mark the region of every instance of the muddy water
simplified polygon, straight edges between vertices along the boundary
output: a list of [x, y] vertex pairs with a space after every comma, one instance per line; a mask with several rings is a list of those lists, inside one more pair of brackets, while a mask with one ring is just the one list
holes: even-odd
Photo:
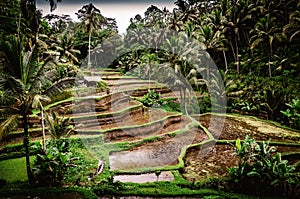
[[173, 165], [177, 164], [178, 160], [177, 160], [182, 148], [193, 143], [198, 142], [207, 138], [207, 136], [200, 129], [199, 131], [195, 130], [191, 130], [183, 134], [178, 135], [173, 138], [166, 138], [162, 140], [158, 141], [152, 142], [147, 143], [139, 147], [137, 147], [131, 150], [118, 152], [110, 154], [109, 161], [110, 159], [110, 166], [111, 170], [128, 170], [140, 168], [157, 167], [162, 166]]
[[174, 179], [174, 178], [173, 174], [169, 171], [163, 171], [165, 172], [161, 172], [158, 176], [154, 173], [141, 174], [137, 175], [120, 175], [114, 176], [114, 181], [126, 182], [143, 183], [149, 182], [164, 181], [173, 181]]

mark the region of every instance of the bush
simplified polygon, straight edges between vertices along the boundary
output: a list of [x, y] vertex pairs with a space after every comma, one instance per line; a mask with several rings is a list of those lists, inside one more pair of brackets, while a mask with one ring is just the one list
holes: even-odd
[[53, 143], [49, 142], [46, 146], [46, 151], [44, 152], [40, 143], [37, 143], [35, 146], [36, 151], [38, 152], [33, 168], [33, 172], [36, 180], [36, 184], [39, 186], [60, 187], [65, 179], [65, 175], [72, 173], [72, 168], [77, 167], [75, 163], [79, 158], [74, 156], [69, 150], [67, 142], [55, 142]]
[[143, 105], [149, 107], [159, 107], [162, 103], [160, 99], [160, 95], [153, 90], [151, 90], [146, 94], [145, 94], [142, 100]]
[[179, 102], [178, 103], [176, 99], [164, 99], [162, 102], [162, 107], [165, 111], [172, 112], [180, 112], [181, 110], [181, 104]]
[[200, 113], [204, 113], [211, 112], [211, 108], [212, 104], [211, 100], [208, 96], [204, 96], [203, 98], [199, 100], [199, 111]]
[[109, 90], [109, 88], [106, 82], [101, 80], [101, 82], [100, 80], [97, 84], [97, 90], [98, 88], [101, 93], [101, 91], [105, 91], [108, 92]]
[[289, 108], [285, 111], [281, 111], [281, 113], [285, 115], [288, 119], [290, 127], [291, 127], [295, 128], [300, 129], [300, 100], [297, 100], [293, 99], [291, 103], [286, 103], [286, 104]]
[[72, 90], [65, 90], [61, 91], [58, 95], [52, 95], [51, 98], [51, 103], [53, 103], [61, 101], [69, 98], [73, 96], [73, 94]]
[[276, 148], [274, 147], [270, 147], [268, 142], [264, 142], [258, 143], [253, 139], [248, 136], [247, 135], [244, 141], [237, 140], [234, 149], [236, 154], [238, 158], [238, 166], [227, 169], [230, 175], [231, 181], [234, 185], [234, 189], [242, 190], [248, 193], [267, 193], [265, 192], [276, 193], [274, 190], [278, 190], [280, 194], [284, 193], [289, 194], [290, 189], [297, 187], [299, 182], [299, 173], [294, 173], [295, 169], [295, 166], [289, 165], [287, 160], [282, 160], [280, 152], [275, 154]]

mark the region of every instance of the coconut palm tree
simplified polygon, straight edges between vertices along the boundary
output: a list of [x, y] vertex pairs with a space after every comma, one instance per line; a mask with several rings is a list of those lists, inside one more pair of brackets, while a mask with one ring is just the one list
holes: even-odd
[[59, 57], [60, 61], [69, 61], [71, 64], [76, 63], [76, 65], [79, 61], [77, 57], [77, 54], [80, 54], [80, 51], [76, 49], [75, 48], [75, 39], [71, 33], [69, 32], [65, 32], [57, 36], [57, 34], [55, 40], [54, 38], [50, 39], [53, 41], [51, 47], [52, 49], [53, 47], [54, 51], [59, 53]]
[[43, 102], [48, 102], [52, 100], [47, 96], [39, 95], [35, 95], [32, 103], [32, 108], [39, 110], [40, 110], [41, 116], [42, 132], [43, 137], [42, 142], [43, 150], [45, 153], [46, 149], [46, 144], [45, 127], [45, 122], [44, 111], [45, 113], [44, 107], [42, 103]]
[[11, 129], [15, 127], [19, 124], [21, 124], [24, 132], [24, 138], [23, 140], [25, 152], [27, 174], [30, 183], [33, 184], [33, 177], [30, 166], [29, 145], [29, 117], [32, 113], [32, 110], [38, 108], [43, 111], [42, 101], [48, 100], [47, 96], [56, 92], [56, 95], [63, 88], [70, 84], [70, 78], [66, 78], [52, 83], [50, 87], [43, 89], [43, 84], [47, 78], [51, 81], [51, 79], [45, 75], [45, 69], [50, 66], [51, 68], [52, 59], [50, 56], [44, 60], [42, 64], [38, 63], [39, 49], [38, 43], [28, 48], [28, 40], [23, 36], [16, 36], [12, 35], [7, 37], [7, 41], [0, 41], [0, 51], [2, 51], [4, 55], [5, 61], [0, 70], [0, 96], [1, 103], [0, 106], [1, 121], [0, 126], [0, 137], [9, 133]]
[[284, 27], [283, 32], [283, 33], [288, 35], [291, 42], [298, 36], [299, 38], [300, 32], [300, 10], [299, 12], [300, 7], [300, 3], [298, 3], [297, 8], [299, 9], [293, 12], [289, 15], [289, 23]]
[[251, 48], [255, 48], [260, 45], [260, 46], [264, 47], [264, 44], [268, 44], [266, 45], [269, 50], [268, 57], [268, 70], [270, 78], [272, 75], [271, 61], [273, 56], [273, 44], [276, 37], [280, 37], [281, 35], [281, 30], [279, 27], [275, 26], [275, 18], [271, 17], [268, 13], [266, 16], [262, 18], [256, 23], [255, 28], [252, 32], [254, 32], [254, 36], [251, 39]]
[[80, 25], [84, 31], [88, 33], [88, 66], [92, 65], [91, 64], [91, 39], [93, 30], [100, 28], [101, 30], [101, 25], [106, 23], [106, 21], [105, 17], [103, 17], [99, 9], [95, 7], [91, 2], [90, 4], [84, 5], [76, 14], [79, 20], [81, 20]]
[[35, 44], [29, 51], [25, 52], [26, 39], [23, 37], [10, 36], [7, 41], [1, 43], [1, 50], [4, 52], [6, 61], [0, 73], [0, 86], [4, 91], [6, 96], [10, 96], [8, 101], [1, 105], [1, 114], [5, 119], [1, 125], [0, 134], [7, 134], [11, 127], [16, 126], [18, 123], [19, 116], [21, 116], [21, 122], [23, 126], [24, 134], [24, 145], [26, 156], [26, 165], [29, 182], [33, 184], [33, 177], [30, 166], [29, 149], [29, 116], [32, 112], [34, 100], [37, 99], [36, 96], [41, 94], [41, 89], [43, 80], [43, 73], [45, 68], [49, 63], [50, 59], [46, 59], [42, 66], [39, 65], [38, 60], [38, 48]]
[[219, 30], [214, 30], [212, 27], [212, 25], [207, 24], [202, 26], [201, 26], [197, 32], [197, 38], [199, 41], [204, 43], [206, 47], [206, 50], [210, 53], [221, 51], [223, 52], [224, 60], [226, 71], [228, 70], [227, 57], [226, 59], [225, 47], [224, 43], [226, 43], [226, 40], [224, 34]]

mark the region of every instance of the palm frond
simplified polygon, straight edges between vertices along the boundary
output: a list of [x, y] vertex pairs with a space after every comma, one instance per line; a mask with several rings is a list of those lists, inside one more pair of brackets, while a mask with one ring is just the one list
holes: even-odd
[[71, 88], [73, 86], [76, 79], [77, 78], [71, 77], [67, 77], [65, 78], [60, 80], [51, 85], [51, 87], [47, 89], [45, 93], [43, 94], [50, 96], [52, 96], [56, 94], [61, 92], [62, 91], [67, 88]]
[[2, 122], [0, 124], [0, 140], [1, 140], [6, 137], [9, 133], [14, 128], [18, 125], [18, 115], [11, 115], [11, 116], [7, 118]]
[[73, 129], [69, 127], [71, 119], [69, 118], [59, 117], [57, 113], [55, 112], [51, 112], [51, 116], [50, 117], [47, 113], [46, 116], [46, 120], [49, 127], [48, 128], [48, 132], [50, 135], [52, 139], [59, 139], [63, 137], [69, 137], [69, 136]]
[[42, 102], [48, 102], [52, 100], [47, 96], [43, 95], [35, 95], [33, 98], [32, 107], [35, 109], [40, 109], [44, 108], [42, 106]]
[[31, 86], [29, 90], [30, 95], [34, 96], [35, 92], [36, 94], [39, 89], [40, 91], [40, 88], [42, 84], [42, 83], [45, 79], [44, 72], [44, 70], [48, 64], [50, 64], [52, 60], [52, 56], [51, 58], [50, 56], [46, 58], [43, 65], [40, 67], [38, 71], [34, 77], [32, 77], [33, 81], [32, 80]]
[[57, 70], [53, 69], [45, 72], [45, 77], [50, 80], [54, 80], [56, 77], [58, 73], [57, 74]]

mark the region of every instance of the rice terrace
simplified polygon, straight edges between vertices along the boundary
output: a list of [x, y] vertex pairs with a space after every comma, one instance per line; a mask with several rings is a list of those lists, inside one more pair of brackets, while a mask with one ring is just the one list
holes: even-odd
[[[64, 0], [13, 0], [0, 2], [1, 22], [0, 43], [0, 198], [145, 198], [300, 198], [300, 59], [298, 50], [300, 46], [300, 3], [295, 0], [238, 0], [183, 0], [153, 1], [94, 1], [90, 3]], [[131, 7], [126, 30], [122, 31], [117, 9]], [[105, 16], [106, 8], [115, 14], [116, 18]], [[68, 15], [67, 10], [77, 6], [72, 16]], [[139, 15], [138, 6], [145, 8]], [[49, 9], [48, 14], [41, 7]]]

